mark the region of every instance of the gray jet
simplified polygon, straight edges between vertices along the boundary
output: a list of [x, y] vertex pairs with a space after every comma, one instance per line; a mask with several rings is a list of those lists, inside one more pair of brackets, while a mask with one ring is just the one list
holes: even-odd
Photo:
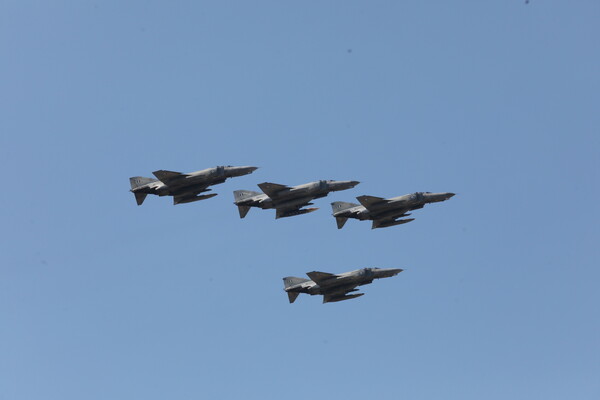
[[313, 212], [319, 208], [312, 208], [302, 209], [302, 207], [314, 204], [310, 202], [315, 199], [324, 197], [333, 191], [339, 191], [349, 189], [354, 187], [360, 182], [356, 181], [343, 181], [322, 180], [292, 187], [279, 184], [265, 182], [258, 185], [263, 193], [245, 190], [240, 190], [234, 191], [234, 204], [238, 206], [240, 218], [244, 218], [252, 206], [264, 209], [276, 209], [276, 218], [288, 217]]
[[388, 199], [371, 196], [362, 196], [356, 197], [360, 204], [341, 202], [331, 202], [333, 215], [336, 219], [338, 229], [342, 229], [348, 218], [354, 218], [360, 220], [373, 220], [372, 229], [388, 227], [411, 222], [415, 218], [403, 219], [398, 219], [411, 215], [406, 212], [422, 208], [426, 205], [425, 204], [444, 201], [449, 199], [455, 195], [454, 193], [440, 193], [418, 192]]
[[343, 301], [362, 296], [364, 293], [347, 294], [358, 291], [356, 287], [372, 283], [374, 279], [378, 279], [392, 277], [403, 271], [402, 269], [364, 268], [357, 270], [340, 274], [334, 274], [314, 271], [307, 273], [309, 279], [294, 277], [287, 277], [283, 278], [284, 284], [284, 290], [287, 292], [290, 304], [294, 302], [300, 293], [304, 293], [312, 295], [323, 295], [323, 303]]
[[187, 174], [183, 173], [163, 170], [154, 171], [153, 174], [157, 179], [141, 177], [134, 177], [130, 178], [131, 190], [134, 193], [137, 204], [141, 205], [148, 194], [152, 194], [160, 196], [173, 196], [174, 205], [193, 202], [210, 198], [216, 196], [216, 193], [205, 195], [198, 194], [209, 191], [208, 187], [214, 185], [222, 183], [228, 178], [246, 175], [251, 173], [257, 169], [257, 167], [249, 166], [238, 167], [230, 166], [219, 166]]

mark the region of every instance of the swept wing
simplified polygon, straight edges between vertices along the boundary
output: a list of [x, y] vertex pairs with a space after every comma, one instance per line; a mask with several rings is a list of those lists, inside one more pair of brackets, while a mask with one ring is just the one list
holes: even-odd
[[285, 185], [277, 184], [276, 183], [264, 182], [265, 183], [258, 184], [259, 188], [266, 194], [271, 198], [273, 198], [277, 197], [278, 193], [282, 191], [287, 189], [291, 189], [291, 188]]
[[384, 198], [373, 196], [363, 195], [356, 198], [366, 209], [370, 211], [383, 208], [390, 203], [388, 200]]
[[167, 186], [175, 186], [183, 182], [188, 175], [183, 173], [172, 171], [163, 170], [153, 171], [153, 175]]
[[325, 272], [314, 271], [307, 273], [307, 276], [316, 283], [319, 284], [327, 280], [337, 277], [337, 276], [338, 275]]

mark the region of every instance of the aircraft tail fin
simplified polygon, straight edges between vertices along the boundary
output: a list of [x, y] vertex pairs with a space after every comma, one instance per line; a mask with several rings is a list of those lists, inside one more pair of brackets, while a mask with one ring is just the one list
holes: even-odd
[[234, 194], [234, 198], [235, 204], [241, 203], [242, 202], [254, 196], [262, 194], [262, 193], [257, 192], [248, 190], [237, 190], [233, 192]]
[[286, 278], [283, 278], [285, 290], [286, 289], [290, 287], [309, 281], [309, 279], [302, 278], [296, 277], [285, 277]]
[[289, 301], [291, 303], [293, 303], [299, 295], [300, 293], [301, 292], [293, 290], [289, 291], [288, 292], [288, 288], [295, 286], [302, 283], [307, 282], [310, 280], [308, 279], [296, 277], [286, 277], [284, 278], [283, 278], [285, 290], [287, 292]]
[[136, 176], [138, 177], [133, 177], [129, 178], [131, 187], [132, 190], [145, 185], [156, 181], [156, 179]]
[[331, 204], [333, 213], [335, 214], [335, 213], [359, 206], [359, 204], [347, 202], [343, 202], [340, 201], [336, 202], [332, 202]]
[[138, 206], [142, 205], [147, 195], [147, 193], [137, 192], [135, 192], [134, 195]]
[[335, 202], [331, 203], [333, 214], [336, 218], [337, 225], [338, 229], [342, 229], [350, 215], [351, 214], [343, 212], [347, 210], [359, 206], [359, 204], [339, 201], [340, 202]]

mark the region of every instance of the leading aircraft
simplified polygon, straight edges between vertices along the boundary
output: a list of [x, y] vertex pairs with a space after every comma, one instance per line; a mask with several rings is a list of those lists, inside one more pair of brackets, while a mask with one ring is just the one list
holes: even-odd
[[205, 195], [198, 194], [209, 191], [208, 187], [214, 185], [222, 183], [228, 178], [246, 175], [255, 171], [258, 167], [248, 166], [237, 167], [235, 166], [219, 166], [203, 170], [189, 173], [185, 173], [163, 170], [154, 171], [153, 174], [157, 179], [141, 177], [130, 177], [131, 189], [138, 205], [142, 204], [148, 194], [152, 194], [160, 196], [173, 196], [174, 205], [193, 202], [210, 198], [216, 196], [216, 193]]
[[360, 204], [341, 202], [331, 202], [333, 215], [336, 219], [338, 229], [342, 229], [348, 218], [352, 218], [360, 220], [373, 220], [372, 229], [388, 227], [411, 222], [415, 218], [402, 219], [398, 219], [411, 215], [406, 212], [423, 208], [426, 204], [445, 201], [453, 197], [455, 193], [440, 193], [418, 192], [388, 199], [372, 196], [362, 196], [356, 197]]
[[286, 217], [309, 213], [319, 208], [312, 208], [302, 209], [308, 205], [312, 205], [311, 201], [315, 199], [325, 197], [331, 192], [344, 190], [352, 188], [360, 183], [357, 181], [345, 181], [322, 180], [291, 187], [284, 185], [266, 182], [258, 185], [263, 193], [246, 190], [240, 190], [234, 191], [234, 203], [239, 209], [240, 218], [244, 218], [252, 207], [257, 207], [263, 209], [276, 209], [276, 219]]
[[308, 279], [296, 277], [287, 277], [283, 278], [285, 292], [287, 292], [290, 304], [294, 302], [300, 293], [305, 293], [311, 295], [323, 295], [323, 303], [336, 302], [352, 299], [364, 295], [364, 293], [360, 293], [348, 294], [359, 290], [355, 287], [372, 283], [374, 279], [378, 279], [392, 277], [403, 271], [403, 269], [365, 268], [340, 274], [334, 274], [315, 271], [307, 273]]

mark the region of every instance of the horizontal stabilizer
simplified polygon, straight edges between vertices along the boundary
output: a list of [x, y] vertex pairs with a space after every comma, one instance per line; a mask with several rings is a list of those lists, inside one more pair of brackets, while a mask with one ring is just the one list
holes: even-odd
[[290, 189], [288, 186], [274, 183], [267, 182], [263, 182], [265, 183], [258, 184], [258, 187], [266, 194], [271, 198], [276, 197], [278, 193], [284, 190], [289, 189]]
[[397, 221], [391, 220], [384, 221], [378, 220], [374, 220], [372, 225], [372, 229], [389, 227], [404, 224], [409, 222], [414, 221], [414, 218], [408, 218], [410, 219], [398, 220]]
[[327, 303], [336, 302], [353, 299], [364, 295], [364, 293], [359, 293], [355, 294], [337, 296], [329, 296], [325, 295], [323, 299], [323, 303]]
[[362, 205], [366, 208], [369, 209], [375, 208], [377, 206], [382, 205], [388, 202], [386, 199], [379, 197], [364, 195], [362, 196], [357, 197], [357, 199], [360, 203]]
[[174, 196], [174, 205], [188, 203], [194, 202], [211, 198], [217, 196], [217, 193], [212, 193], [212, 194], [196, 196]]
[[329, 273], [316, 271], [312, 271], [307, 273], [307, 276], [316, 283], [318, 284], [327, 280], [337, 277], [337, 275]]
[[134, 195], [138, 206], [142, 205], [147, 195], [147, 193], [135, 192]]
[[337, 228], [341, 230], [347, 221], [348, 219], [348, 217], [336, 217]]
[[245, 206], [240, 205], [239, 204], [238, 209], [239, 212], [240, 218], [244, 218], [247, 214], [249, 211], [251, 207], [249, 206]]
[[289, 303], [294, 303], [294, 302], [299, 295], [301, 293], [297, 292], [287, 292], [289, 300]]

